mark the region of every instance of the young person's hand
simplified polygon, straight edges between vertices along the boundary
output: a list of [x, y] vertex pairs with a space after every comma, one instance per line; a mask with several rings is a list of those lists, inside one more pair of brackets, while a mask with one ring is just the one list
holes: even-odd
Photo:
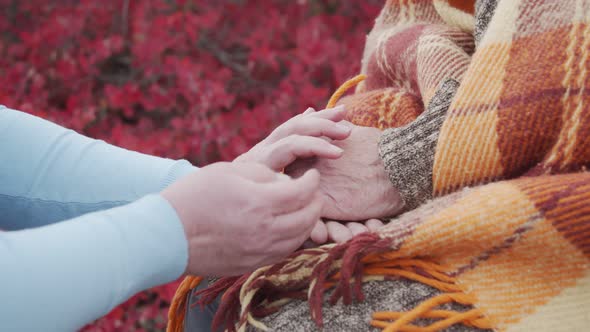
[[175, 209], [184, 227], [189, 246], [189, 260], [186, 273], [209, 276], [226, 276], [243, 274], [259, 267], [277, 262], [299, 248], [309, 236], [320, 217], [323, 202], [319, 195], [319, 173], [312, 169], [296, 180], [283, 174], [277, 173], [260, 164], [254, 163], [217, 163], [204, 167], [172, 184], [161, 193]]
[[332, 143], [332, 140], [341, 140], [350, 136], [351, 128], [339, 122], [345, 117], [346, 112], [343, 106], [316, 112], [311, 108], [287, 121], [278, 127], [265, 139], [256, 145], [252, 149], [236, 158], [233, 162], [255, 162], [260, 163], [276, 171], [281, 171], [297, 159], [314, 157], [330, 159], [339, 158], [343, 153], [342, 149]]

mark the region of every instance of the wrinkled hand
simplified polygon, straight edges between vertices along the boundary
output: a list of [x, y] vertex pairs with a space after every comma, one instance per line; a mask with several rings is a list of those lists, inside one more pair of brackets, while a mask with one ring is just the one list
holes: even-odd
[[[338, 160], [316, 159], [298, 160], [286, 169], [286, 173], [296, 178], [309, 169], [314, 168], [321, 172], [320, 193], [324, 201], [322, 216], [328, 219], [344, 221], [356, 221], [391, 216], [400, 211], [404, 205], [399, 193], [392, 185], [388, 178], [383, 165], [379, 157], [377, 146], [381, 131], [375, 128], [355, 126], [351, 124], [353, 130], [347, 139], [332, 143], [341, 147], [345, 151]], [[325, 242], [328, 237], [333, 240], [339, 242], [345, 241], [356, 233], [368, 230], [367, 224], [353, 223], [346, 226], [328, 222], [325, 229], [316, 228], [312, 234], [312, 240], [317, 243]], [[373, 228], [378, 227], [376, 221], [372, 221], [368, 224]]]
[[217, 163], [202, 168], [169, 186], [161, 194], [175, 209], [183, 225], [189, 246], [189, 260], [186, 272], [190, 274], [224, 276], [243, 274], [259, 267], [277, 262], [300, 247], [310, 234], [320, 217], [323, 201], [319, 195], [319, 173], [312, 170], [295, 180], [257, 163]]
[[252, 149], [235, 159], [234, 162], [255, 162], [260, 163], [276, 171], [281, 171], [298, 158], [308, 158], [313, 157], [333, 159], [338, 158], [342, 155], [342, 149], [331, 143], [331, 140], [341, 140], [350, 136], [351, 128], [338, 122], [345, 118], [346, 112], [343, 105], [335, 108], [316, 112], [311, 108], [287, 121], [278, 127], [265, 139], [256, 145]]

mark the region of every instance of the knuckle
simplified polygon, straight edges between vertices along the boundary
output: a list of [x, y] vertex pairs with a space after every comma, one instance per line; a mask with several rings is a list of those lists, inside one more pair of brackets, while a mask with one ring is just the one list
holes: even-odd
[[287, 122], [284, 124], [287, 125], [289, 128], [291, 133], [295, 132], [299, 129], [297, 128], [303, 127], [305, 127], [301, 125], [307, 122], [307, 118], [302, 116], [303, 115], [297, 115]]
[[241, 251], [249, 255], [256, 255], [261, 252], [264, 248], [261, 248], [259, 238], [254, 234], [251, 233], [239, 243]]
[[274, 146], [270, 146], [270, 147], [261, 151], [259, 155], [258, 156], [258, 162], [264, 165], [269, 165], [272, 160], [273, 160], [273, 156], [275, 155], [275, 148]]
[[316, 118], [315, 120], [318, 125], [323, 126], [330, 126], [334, 124], [336, 124], [331, 120], [323, 118]]
[[263, 220], [258, 222], [256, 227], [257, 233], [262, 235], [263, 238], [266, 238], [272, 231], [272, 222], [269, 220]]
[[333, 145], [332, 143], [324, 139], [318, 137], [314, 137], [313, 139], [313, 143], [319, 145], [317, 146], [326, 147]]
[[237, 242], [235, 245], [238, 251], [239, 252], [243, 254], [250, 254], [250, 240], [247, 238], [241, 241], [237, 241]]
[[284, 137], [288, 135], [290, 130], [289, 128], [289, 124], [287, 123], [284, 124], [276, 128], [271, 134], [278, 138]]
[[319, 130], [325, 129], [325, 128], [330, 126], [331, 125], [331, 121], [321, 118], [312, 118], [314, 119], [310, 119], [309, 126], [310, 127], [315, 129], [316, 131]]
[[294, 129], [292, 133], [299, 133], [307, 131], [310, 126], [313, 122], [314, 118], [308, 116], [302, 117], [298, 119], [292, 123]]
[[263, 237], [258, 236], [254, 236], [250, 242], [250, 252], [255, 255], [259, 255], [265, 253], [267, 249], [269, 244], [267, 239]]
[[285, 139], [285, 143], [286, 147], [292, 149], [297, 147], [301, 143], [304, 138], [304, 137], [298, 134], [294, 134], [292, 135], [291, 135]]

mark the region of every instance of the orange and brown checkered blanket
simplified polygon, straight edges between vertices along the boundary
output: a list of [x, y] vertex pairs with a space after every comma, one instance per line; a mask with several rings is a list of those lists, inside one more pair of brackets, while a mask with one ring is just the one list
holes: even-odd
[[[352, 96], [346, 98], [354, 123], [384, 128], [404, 125], [420, 114], [442, 79], [453, 78], [460, 83], [441, 130], [436, 149], [432, 181], [436, 199], [395, 219], [376, 233], [362, 234], [345, 243], [300, 251], [278, 264], [262, 268], [241, 278], [222, 279], [205, 294], [205, 301], [225, 291], [216, 321], [231, 329], [244, 330], [247, 325], [264, 328], [256, 318], [280, 309], [291, 298], [308, 298], [314, 319], [321, 325], [323, 296], [327, 289], [335, 288], [331, 301], [362, 300], [361, 282], [403, 277], [437, 287], [443, 294], [425, 301], [409, 312], [379, 312], [374, 315], [372, 325], [388, 331], [438, 331], [456, 323], [502, 331], [585, 331], [590, 325], [590, 173], [585, 172], [590, 160], [590, 0], [516, 0], [480, 1], [477, 5], [493, 7], [493, 15], [474, 15], [474, 1], [414, 0], [388, 0], [367, 41], [362, 70], [368, 77]], [[438, 311], [437, 306], [448, 301], [472, 305], [474, 309], [464, 312]], [[428, 328], [411, 325], [418, 318], [431, 318], [435, 321]], [[477, 19], [485, 20], [485, 30], [478, 26]]]

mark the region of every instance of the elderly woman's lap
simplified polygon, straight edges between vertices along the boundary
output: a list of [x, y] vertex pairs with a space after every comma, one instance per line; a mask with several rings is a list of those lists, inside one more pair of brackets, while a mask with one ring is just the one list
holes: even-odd
[[[440, 294], [438, 290], [426, 285], [417, 282], [401, 279], [402, 280], [373, 281], [363, 284], [363, 292], [366, 300], [362, 302], [356, 302], [350, 305], [344, 305], [341, 301], [332, 306], [325, 301], [323, 308], [323, 314], [324, 332], [333, 331], [379, 331], [369, 325], [372, 313], [380, 311], [409, 311], [427, 299]], [[286, 331], [290, 332], [303, 331], [314, 331], [319, 329], [311, 318], [308, 302], [299, 300], [293, 300], [279, 311], [260, 320], [272, 331]], [[202, 310], [198, 306], [190, 308], [185, 322], [185, 331], [209, 331], [212, 318], [212, 312], [216, 307], [211, 306]], [[455, 324], [444, 331], [462, 332], [483, 331], [479, 329]], [[448, 304], [441, 306], [442, 309], [455, 310], [465, 310], [469, 308], [456, 304]], [[254, 327], [249, 326], [247, 331], [257, 331]], [[331, 292], [326, 293], [325, 298], [330, 296]], [[196, 299], [191, 298], [191, 304]]]

